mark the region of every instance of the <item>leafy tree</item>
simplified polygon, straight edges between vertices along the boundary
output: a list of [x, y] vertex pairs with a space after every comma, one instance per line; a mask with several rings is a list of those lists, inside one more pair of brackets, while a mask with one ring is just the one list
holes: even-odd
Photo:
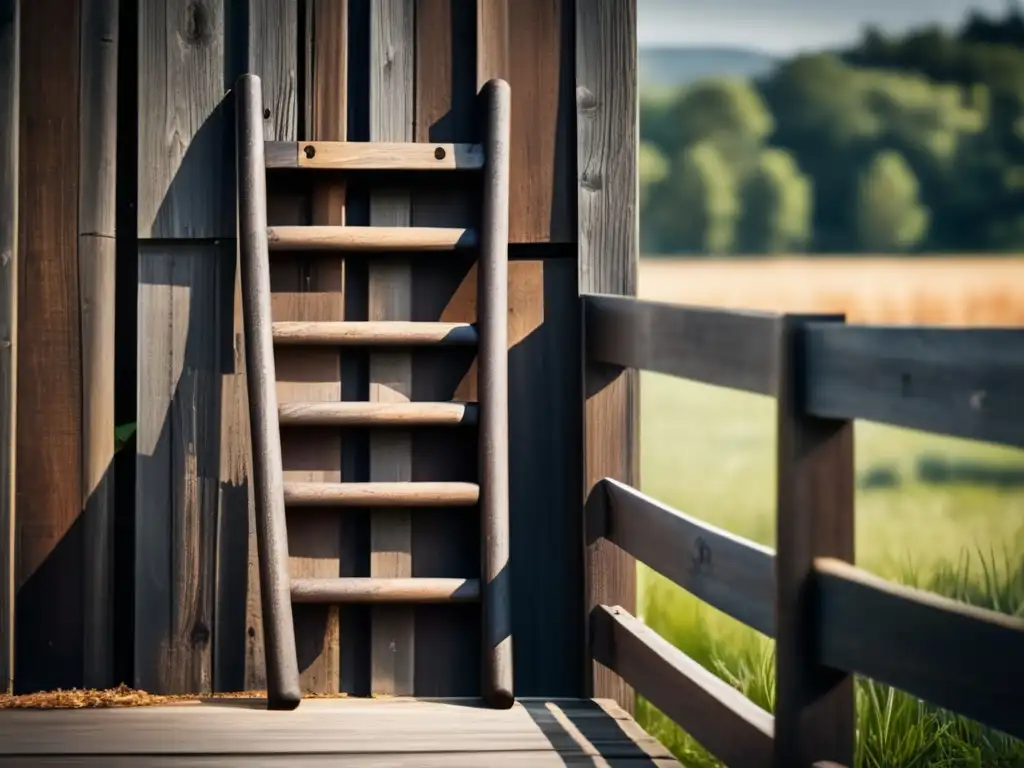
[[802, 251], [811, 240], [812, 186], [810, 180], [801, 173], [792, 155], [784, 150], [769, 148], [761, 152], [756, 170], [745, 185], [743, 197], [743, 216], [741, 226], [741, 249], [745, 252], [790, 253]]
[[858, 187], [857, 226], [860, 244], [863, 251], [886, 253], [912, 250], [925, 238], [929, 223], [929, 211], [920, 203], [918, 183], [911, 168], [899, 153], [889, 150], [878, 153], [861, 176]]
[[652, 193], [658, 197], [652, 201], [652, 220], [658, 232], [659, 251], [667, 252], [687, 252], [703, 254], [726, 254], [734, 249], [739, 208], [735, 178], [719, 150], [711, 142], [702, 142], [684, 149], [674, 162], [672, 171]]

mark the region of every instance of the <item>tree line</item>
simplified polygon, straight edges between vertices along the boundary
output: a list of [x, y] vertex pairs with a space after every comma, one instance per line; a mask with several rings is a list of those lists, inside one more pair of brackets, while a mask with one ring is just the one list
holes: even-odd
[[640, 109], [640, 195], [642, 247], [646, 253], [744, 254], [801, 253], [893, 253], [1011, 251], [1024, 249], [1024, 17], [1014, 9], [1001, 20], [974, 15], [956, 32], [931, 27], [893, 38], [869, 28], [850, 50], [799, 56], [782, 62], [762, 79], [703, 79], [673, 92], [642, 94]]

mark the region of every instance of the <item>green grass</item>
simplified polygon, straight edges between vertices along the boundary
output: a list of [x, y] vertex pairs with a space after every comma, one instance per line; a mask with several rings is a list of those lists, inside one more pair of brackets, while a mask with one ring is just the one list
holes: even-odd
[[[1024, 485], [930, 484], [918, 478], [920, 459], [1019, 472], [1024, 468], [1024, 452], [869, 423], [857, 423], [855, 435], [858, 476], [880, 473], [900, 481], [896, 487], [860, 487], [857, 492], [857, 564], [883, 577], [1024, 617]], [[685, 512], [759, 543], [774, 546], [774, 404], [770, 399], [677, 380], [655, 374], [642, 375], [641, 487], [645, 492]], [[858, 765], [867, 768], [927, 766], [1024, 766], [1024, 744], [880, 685], [861, 680], [858, 684]], [[639, 614], [650, 627], [770, 711], [774, 695], [772, 642], [701, 602], [642, 566]], [[639, 702], [638, 719], [688, 766], [719, 766], [700, 746], [644, 701]]]

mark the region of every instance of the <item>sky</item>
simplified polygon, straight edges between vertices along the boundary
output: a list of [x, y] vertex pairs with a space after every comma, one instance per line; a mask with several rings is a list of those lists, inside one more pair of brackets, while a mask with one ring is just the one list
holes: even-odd
[[1008, 0], [638, 0], [638, 45], [719, 46], [750, 48], [770, 53], [786, 54], [847, 44], [858, 39], [864, 25], [872, 23], [888, 32], [897, 33], [928, 24], [958, 25], [972, 8], [1001, 17], [1008, 6]]

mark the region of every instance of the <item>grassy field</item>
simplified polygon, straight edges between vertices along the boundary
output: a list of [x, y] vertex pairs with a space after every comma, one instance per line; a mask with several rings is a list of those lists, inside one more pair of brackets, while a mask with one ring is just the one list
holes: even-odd
[[[889, 578], [1024, 617], [1024, 452], [867, 423], [857, 423], [857, 564]], [[1024, 325], [1024, 261], [822, 262], [809, 265], [793, 261], [765, 263], [675, 263], [658, 261], [641, 265], [641, 294], [648, 298], [682, 303], [796, 311], [846, 312], [852, 321], [889, 324], [926, 323], [949, 325]], [[774, 405], [769, 399], [648, 374], [642, 376], [641, 485], [645, 492], [707, 521], [766, 545], [774, 544]], [[913, 766], [1024, 766], [1024, 744], [932, 708], [886, 687], [859, 682], [858, 766], [903, 768]], [[771, 642], [699, 602], [651, 572], [641, 569], [640, 614], [650, 626], [769, 710], [773, 696]], [[718, 766], [697, 744], [642, 701], [638, 717], [689, 766]]]

